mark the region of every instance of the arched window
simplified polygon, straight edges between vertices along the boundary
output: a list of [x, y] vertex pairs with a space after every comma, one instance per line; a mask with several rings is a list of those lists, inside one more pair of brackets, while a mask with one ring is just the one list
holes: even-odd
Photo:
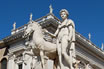
[[2, 58], [1, 65], [1, 69], [7, 69], [7, 59], [5, 57], [3, 60]]

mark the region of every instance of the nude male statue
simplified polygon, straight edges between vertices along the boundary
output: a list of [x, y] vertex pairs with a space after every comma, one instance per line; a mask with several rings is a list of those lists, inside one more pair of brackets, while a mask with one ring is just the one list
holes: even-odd
[[[76, 58], [75, 53], [75, 27], [74, 22], [70, 19], [68, 19], [69, 14], [67, 10], [66, 9], [62, 9], [60, 12], [60, 15], [62, 19], [62, 23], [59, 25], [54, 35], [50, 34], [51, 36], [56, 37], [57, 37], [57, 49], [59, 61], [59, 64], [58, 69], [66, 69], [64, 64], [61, 62], [64, 61], [68, 64], [68, 69], [74, 69], [73, 65], [74, 66], [73, 64], [75, 63], [75, 56]], [[68, 52], [68, 48], [69, 46], [69, 50]], [[63, 57], [65, 58], [62, 58]]]

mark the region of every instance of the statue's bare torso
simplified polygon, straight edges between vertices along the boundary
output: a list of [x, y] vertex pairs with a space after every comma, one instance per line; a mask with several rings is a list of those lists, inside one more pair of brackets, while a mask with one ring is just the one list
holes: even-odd
[[69, 31], [68, 33], [68, 26], [67, 21], [66, 19], [63, 23], [58, 26], [59, 30], [58, 39], [60, 42], [61, 40], [64, 36], [68, 36]]

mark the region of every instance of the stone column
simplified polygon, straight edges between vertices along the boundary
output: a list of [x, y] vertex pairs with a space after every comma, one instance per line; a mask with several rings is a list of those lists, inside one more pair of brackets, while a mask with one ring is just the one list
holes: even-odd
[[18, 69], [18, 64], [16, 62], [15, 67], [15, 69]]
[[8, 65], [7, 63], [8, 67], [7, 65], [8, 69], [16, 69], [14, 59], [15, 59], [15, 55], [11, 54], [9, 54]]

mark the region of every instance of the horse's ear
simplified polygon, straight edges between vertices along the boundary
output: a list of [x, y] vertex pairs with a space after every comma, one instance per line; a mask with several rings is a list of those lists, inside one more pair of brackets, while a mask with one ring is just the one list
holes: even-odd
[[32, 23], [37, 23], [34, 21], [32, 21]]

